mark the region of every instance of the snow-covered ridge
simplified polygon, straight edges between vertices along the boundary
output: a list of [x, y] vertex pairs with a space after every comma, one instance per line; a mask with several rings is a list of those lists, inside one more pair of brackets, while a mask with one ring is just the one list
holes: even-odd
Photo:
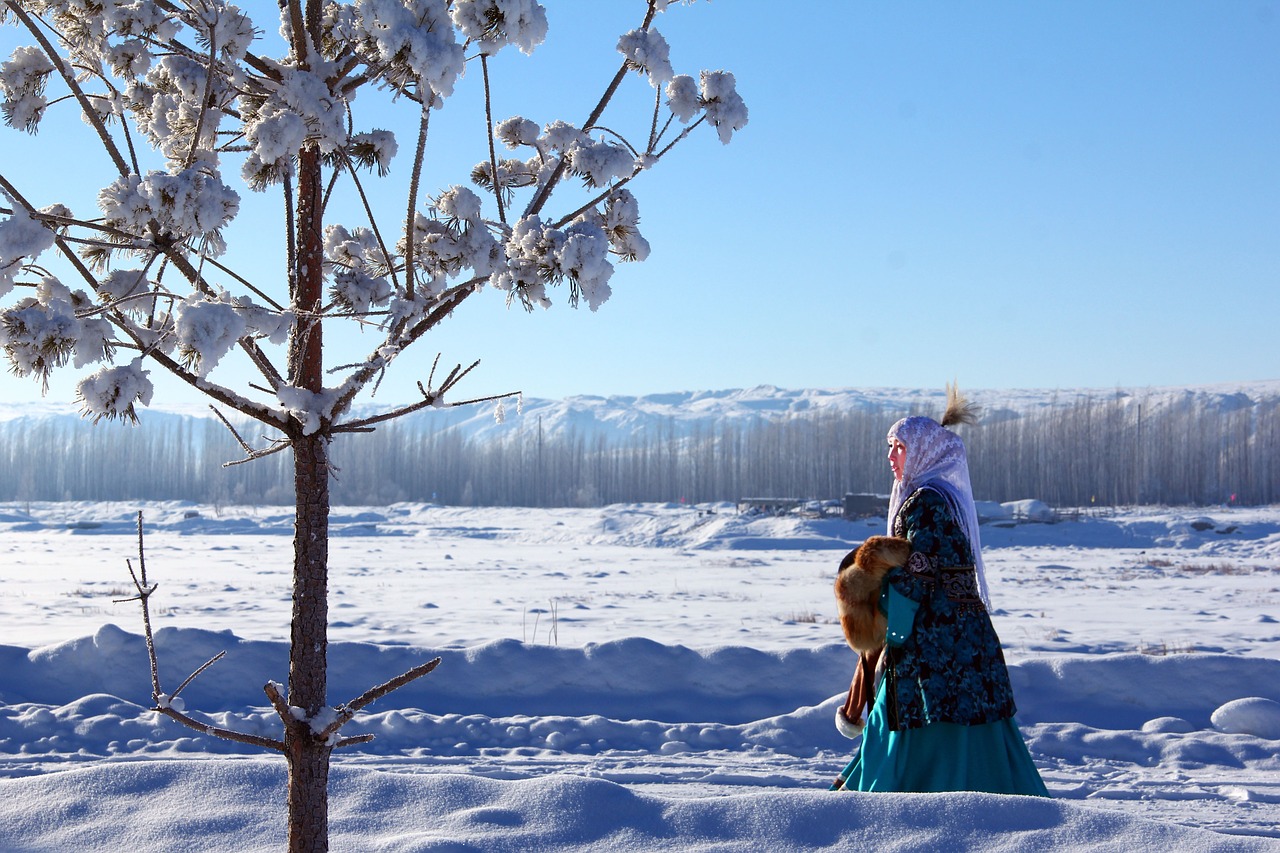
[[[800, 416], [821, 412], [865, 412], [903, 415], [914, 412], [939, 415], [945, 403], [945, 389], [869, 388], [787, 389], [764, 385], [751, 388], [710, 391], [687, 391], [641, 395], [580, 395], [557, 399], [525, 398], [520, 406], [507, 403], [503, 422], [496, 421], [494, 403], [426, 410], [397, 422], [411, 429], [440, 429], [455, 427], [474, 437], [500, 437], [520, 430], [540, 430], [549, 438], [569, 433], [618, 439], [640, 435], [645, 429], [679, 434], [727, 423], [748, 423], [761, 419]], [[1228, 411], [1280, 397], [1279, 380], [1154, 388], [1064, 389], [966, 389], [966, 393], [983, 408], [986, 416], [1001, 419], [1089, 400], [1123, 399], [1158, 406], [1181, 402]], [[40, 403], [0, 403], [0, 428], [29, 419], [64, 418], [82, 420], [72, 404], [51, 401]], [[177, 417], [207, 419], [213, 416], [205, 405], [169, 406], [162, 401], [139, 412], [144, 422], [161, 423]], [[394, 403], [358, 405], [353, 415], [361, 417], [396, 408]]]

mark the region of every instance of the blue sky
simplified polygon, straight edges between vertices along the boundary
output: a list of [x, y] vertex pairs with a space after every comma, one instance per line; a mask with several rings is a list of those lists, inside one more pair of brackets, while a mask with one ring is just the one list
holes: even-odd
[[[733, 71], [751, 112], [749, 125], [726, 147], [706, 128], [634, 185], [653, 255], [644, 263], [618, 266], [613, 298], [596, 313], [569, 309], [562, 294], [550, 311], [528, 314], [489, 291], [470, 301], [387, 380], [379, 396], [386, 401], [410, 399], [438, 350], [443, 364], [483, 359], [463, 393], [476, 396], [517, 389], [532, 397], [724, 389], [769, 384], [785, 387], [939, 387], [953, 379], [970, 388], [1101, 388], [1207, 384], [1280, 378], [1280, 349], [1274, 342], [1280, 294], [1280, 2], [866, 2], [858, 0], [780, 4], [763, 0], [706, 0], [672, 8], [658, 19], [678, 73], [718, 67]], [[549, 0], [550, 36], [531, 58], [514, 54], [495, 68], [496, 115], [582, 122], [617, 63], [616, 36], [638, 23], [642, 3]], [[95, 164], [86, 129], [76, 120], [46, 128], [35, 141], [0, 130], [0, 169], [58, 149], [60, 164], [31, 194], [42, 204], [91, 191], [109, 173], [104, 159]], [[481, 156], [473, 73], [434, 122], [425, 182], [429, 192], [461, 182]], [[267, 205], [233, 230], [237, 259], [253, 270], [279, 267], [268, 218], [280, 202], [242, 191], [247, 203]], [[647, 82], [631, 77], [637, 110], [616, 123], [638, 130], [647, 126]], [[38, 399], [37, 385], [5, 375], [0, 384], [5, 399]], [[377, 98], [362, 95], [355, 106], [365, 126], [394, 126], [394, 114], [359, 112]], [[7, 56], [16, 32], [3, 28], [0, 45]], [[70, 383], [59, 382], [50, 397], [68, 400]], [[235, 386], [232, 364], [212, 376]], [[398, 212], [398, 190], [379, 202]], [[181, 400], [161, 387], [155, 403]]]

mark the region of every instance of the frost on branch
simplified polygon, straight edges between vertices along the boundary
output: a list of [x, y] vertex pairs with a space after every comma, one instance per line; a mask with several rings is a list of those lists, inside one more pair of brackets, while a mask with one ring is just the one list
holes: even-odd
[[[458, 43], [445, 0], [358, 0], [353, 4], [328, 4], [325, 11], [326, 46], [335, 54], [353, 48], [394, 89], [401, 91], [417, 91], [421, 84], [431, 92], [419, 92], [427, 102], [439, 105], [440, 99], [452, 95], [455, 80], [462, 74], [464, 63], [463, 47]], [[430, 93], [440, 97], [432, 100]]]
[[[432, 204], [433, 217], [417, 213], [414, 224], [414, 269], [426, 275], [424, 285], [428, 293], [437, 294], [447, 286], [449, 278], [457, 275], [464, 269], [471, 269], [475, 276], [482, 279], [491, 275], [501, 262], [501, 248], [481, 218], [482, 204], [478, 196], [468, 188], [454, 185], [444, 192]], [[401, 253], [406, 248], [399, 245]]]
[[742, 129], [748, 123], [748, 109], [736, 90], [736, 80], [733, 74], [725, 71], [702, 71], [700, 86], [696, 85], [693, 79], [686, 75], [678, 75], [668, 83], [666, 93], [670, 109], [679, 120], [688, 123], [700, 110], [705, 110], [706, 118], [716, 127], [720, 139], [725, 145], [730, 142], [733, 132]]
[[321, 153], [328, 154], [347, 145], [346, 103], [331, 92], [324, 79], [300, 68], [280, 68], [280, 81], [268, 93], [240, 99], [244, 109], [244, 132], [251, 148], [242, 168], [242, 176], [253, 189], [260, 190], [283, 180], [291, 174], [293, 155], [306, 145], [315, 145]]
[[[357, 124], [356, 93], [377, 88], [416, 102], [408, 110], [439, 109], [461, 79], [468, 55], [503, 87], [507, 68], [480, 62], [509, 44], [528, 54], [547, 38], [547, 13], [537, 0], [340, 0], [307, 5], [321, 20], [306, 15], [307, 33], [293, 33], [295, 5], [285, 4], [279, 21], [288, 48], [276, 57], [249, 52], [258, 29], [226, 0], [171, 4], [162, 0], [7, 0], [1, 7], [51, 36], [59, 56], [34, 47], [17, 49], [0, 67], [0, 92], [9, 124], [33, 130], [48, 109], [82, 110], [116, 167], [114, 181], [99, 193], [100, 220], [17, 212], [0, 219], [0, 297], [11, 291], [43, 250], [80, 251], [87, 295], [26, 299], [5, 315], [5, 345], [19, 370], [45, 377], [55, 365], [110, 360], [112, 346], [174, 355], [167, 365], [205, 378], [240, 341], [274, 389], [285, 374], [252, 339], [284, 343], [295, 318], [292, 291], [268, 297], [265, 284], [212, 258], [226, 253], [222, 235], [242, 205], [219, 158], [231, 153], [243, 163], [242, 176], [255, 191], [277, 185], [291, 211], [301, 183], [320, 181], [325, 205], [305, 228], [324, 231], [323, 256], [291, 259], [299, 270], [322, 266], [329, 297], [328, 318], [344, 315], [388, 332], [343, 382], [347, 407], [374, 374], [485, 282], [527, 307], [550, 304], [548, 287], [566, 285], [569, 304], [597, 308], [607, 300], [615, 263], [648, 258], [632, 180], [657, 162], [697, 124], [710, 123], [725, 143], [746, 123], [747, 112], [730, 73], [704, 71], [700, 78], [675, 75], [667, 40], [649, 24], [668, 0], [639, 2], [646, 24], [616, 39], [625, 66], [652, 85], [653, 113], [632, 128], [611, 109], [618, 82], [633, 75], [620, 74], [605, 89], [588, 127], [553, 121], [540, 125], [520, 114], [491, 126], [492, 137], [519, 154], [502, 160], [491, 154], [473, 168], [471, 189], [451, 184], [424, 206], [419, 176], [429, 123], [423, 115], [403, 224], [358, 220], [343, 228], [327, 217], [345, 197], [336, 188], [351, 177], [369, 218], [384, 205], [360, 183], [356, 167], [387, 176], [398, 145], [391, 132]], [[85, 384], [87, 414], [122, 418], [139, 393], [130, 391], [127, 368], [110, 368]], [[238, 281], [270, 308], [220, 292]], [[314, 170], [299, 168], [301, 152], [311, 147], [322, 155]], [[278, 235], [292, 249], [316, 250], [296, 233]], [[530, 190], [522, 217], [514, 197]], [[496, 100], [485, 85], [486, 119]], [[585, 187], [560, 192], [576, 176]], [[664, 97], [673, 115], [660, 121]]]
[[5, 122], [11, 127], [35, 133], [48, 105], [44, 93], [48, 77], [55, 69], [53, 65], [38, 47], [19, 47], [14, 50], [9, 60], [0, 65], [0, 93], [3, 97], [0, 106]]
[[508, 293], [508, 300], [518, 298], [528, 311], [536, 305], [546, 308], [551, 304], [546, 292], [546, 284], [557, 284], [567, 279], [571, 283], [570, 304], [575, 306], [582, 297], [594, 312], [612, 293], [608, 282], [614, 272], [608, 256], [610, 246], [608, 238], [599, 224], [581, 218], [563, 231], [547, 226], [538, 216], [528, 216], [517, 223], [505, 245], [506, 269], [491, 276], [491, 285]]
[[590, 187], [601, 187], [607, 185], [612, 179], [630, 176], [636, 169], [635, 156], [627, 149], [611, 142], [587, 140], [577, 142], [570, 146], [566, 154], [571, 172], [583, 178], [585, 184]]
[[10, 202], [13, 213], [0, 222], [0, 298], [9, 293], [26, 259], [33, 259], [54, 244], [55, 236], [52, 230], [30, 216], [17, 204]]
[[656, 88], [669, 81], [675, 76], [673, 68], [669, 60], [669, 46], [666, 40], [656, 29], [651, 28], [647, 30], [637, 29], [623, 35], [619, 40], [618, 49], [626, 59], [628, 66], [634, 70], [647, 74], [652, 85]]
[[13, 373], [20, 377], [35, 375], [46, 391], [53, 370], [66, 364], [74, 356], [75, 365], [79, 367], [111, 357], [114, 349], [110, 340], [110, 325], [100, 318], [79, 319], [76, 312], [89, 304], [88, 295], [81, 291], [73, 293], [54, 277], [45, 277], [36, 288], [36, 296], [23, 299], [0, 314], [0, 341]]
[[138, 402], [150, 406], [154, 388], [148, 376], [149, 371], [142, 369], [142, 358], [136, 358], [129, 365], [104, 368], [80, 381], [77, 386], [76, 397], [84, 416], [89, 417], [96, 423], [104, 418], [109, 420], [122, 419], [136, 425], [139, 421], [133, 405]]
[[746, 125], [748, 120], [748, 110], [743, 100], [736, 91], [736, 79], [732, 73], [725, 71], [702, 71], [701, 76], [702, 101], [708, 119], [717, 129], [722, 144], [729, 144], [733, 133]]
[[453, 11], [453, 20], [469, 41], [479, 43], [485, 54], [492, 55], [508, 44], [514, 44], [527, 56], [546, 39], [548, 24], [544, 7], [533, 0], [458, 0]]
[[134, 174], [121, 177], [99, 192], [98, 203], [107, 225], [135, 235], [148, 235], [153, 220], [161, 234], [175, 240], [200, 239], [203, 253], [215, 256], [222, 254], [226, 247], [220, 231], [239, 211], [240, 196], [224, 184], [216, 171], [205, 165], [198, 165], [175, 174], [153, 171], [144, 177]]
[[[185, 55], [165, 55], [141, 77], [131, 76], [123, 94], [123, 103], [151, 145], [168, 158], [171, 169], [178, 170], [188, 165], [186, 159], [193, 150], [210, 151], [216, 149], [221, 120], [232, 111], [238, 94], [233, 86], [235, 75], [211, 73], [207, 67]], [[136, 73], [142, 70], [143, 59], [138, 58], [130, 71]]]
[[247, 325], [243, 316], [227, 301], [211, 300], [199, 295], [194, 295], [177, 304], [174, 311], [179, 355], [185, 366], [201, 378], [205, 378], [215, 365], [247, 332]]

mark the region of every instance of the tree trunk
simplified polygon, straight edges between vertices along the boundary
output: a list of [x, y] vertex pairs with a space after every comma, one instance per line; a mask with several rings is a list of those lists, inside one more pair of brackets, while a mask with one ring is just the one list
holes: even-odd
[[[309, 720], [327, 707], [327, 582], [329, 494], [329, 422], [307, 435], [298, 423], [291, 434], [295, 473], [294, 581], [288, 705], [302, 709]], [[299, 155], [295, 266], [291, 271], [296, 289], [294, 303], [301, 312], [290, 343], [290, 379], [295, 386], [317, 393], [323, 390], [323, 330], [318, 314], [323, 295], [322, 178], [320, 155], [314, 147], [303, 150]], [[328, 773], [332, 746], [317, 740], [306, 721], [286, 721], [285, 738], [289, 771], [288, 787], [289, 849], [292, 853], [328, 851]]]
[[[294, 584], [289, 683], [289, 705], [302, 708], [310, 719], [327, 706], [327, 575], [329, 486], [326, 437], [314, 436], [294, 440], [296, 506]], [[328, 777], [331, 746], [317, 739], [305, 720], [287, 724], [289, 851], [324, 851], [328, 849]]]

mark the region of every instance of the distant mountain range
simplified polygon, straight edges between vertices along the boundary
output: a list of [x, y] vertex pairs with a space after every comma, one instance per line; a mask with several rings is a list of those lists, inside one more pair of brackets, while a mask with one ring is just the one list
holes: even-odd
[[[610, 440], [635, 436], [647, 429], [680, 432], [730, 422], [748, 423], [756, 420], [805, 415], [825, 410], [837, 412], [863, 411], [905, 415], [914, 412], [939, 416], [945, 403], [945, 389], [867, 388], [819, 389], [784, 389], [768, 386], [716, 391], [689, 391], [635, 396], [619, 395], [605, 396], [581, 395], [557, 399], [525, 399], [520, 406], [515, 399], [506, 402], [503, 423], [497, 423], [495, 402], [421, 411], [402, 421], [403, 425], [426, 429], [456, 428], [475, 438], [495, 437], [513, 430], [541, 429], [549, 439], [571, 434], [592, 438], [603, 435]], [[1279, 379], [1253, 382], [1152, 388], [967, 390], [969, 397], [983, 407], [984, 419], [1003, 420], [1088, 399], [1094, 402], [1114, 398], [1156, 407], [1189, 402], [1201, 407], [1233, 410], [1280, 397]], [[11, 429], [31, 420], [64, 419], [82, 422], [76, 407], [68, 403], [44, 402], [40, 403], [0, 403], [0, 430]], [[192, 406], [169, 408], [159, 405], [138, 410], [144, 425], [160, 426], [182, 418], [203, 419], [213, 417], [208, 407]], [[357, 416], [376, 414], [394, 406], [364, 404], [357, 409]]]

